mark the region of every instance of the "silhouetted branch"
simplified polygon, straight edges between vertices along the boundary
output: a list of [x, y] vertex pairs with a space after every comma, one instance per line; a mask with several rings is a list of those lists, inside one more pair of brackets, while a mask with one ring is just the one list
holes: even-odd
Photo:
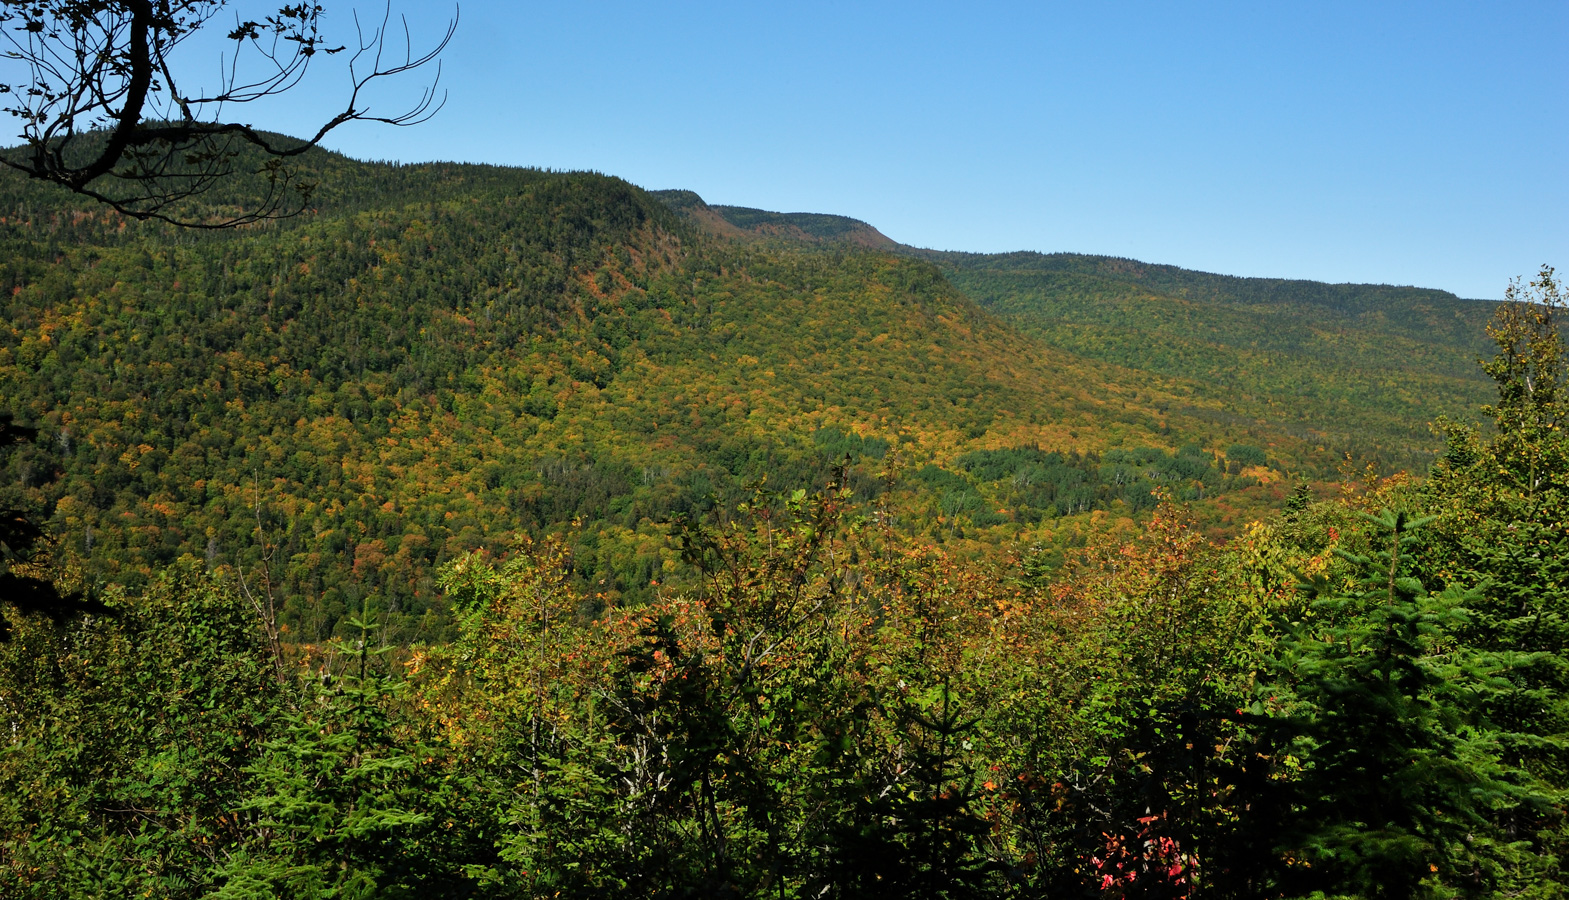
[[[307, 139], [282, 141], [225, 116], [226, 107], [281, 95], [299, 86], [315, 56], [343, 53], [348, 46], [329, 46], [321, 32], [322, 5], [311, 3], [281, 6], [276, 13], [254, 20], [237, 19], [228, 36], [235, 50], [224, 58], [218, 91], [190, 96], [182, 91], [171, 60], [180, 44], [211, 22], [231, 0], [0, 0], [0, 42], [10, 45], [4, 56], [23, 69], [26, 77], [0, 82], [0, 91], [10, 103], [2, 109], [21, 121], [23, 146], [0, 156], [0, 162], [31, 177], [57, 184], [134, 218], [199, 228], [222, 228], [296, 215], [306, 209], [315, 186], [292, 172], [284, 162], [317, 146], [332, 130], [355, 120], [407, 127], [427, 121], [444, 106], [438, 56], [452, 40], [458, 21], [456, 13], [429, 53], [416, 53], [406, 18], [401, 18], [404, 42], [401, 56], [388, 50], [392, 11], [389, 3], [379, 24], [368, 33], [355, 13], [356, 47], [348, 62], [349, 95], [343, 108]], [[390, 115], [373, 113], [363, 96], [372, 84], [435, 63], [437, 74], [408, 108]], [[187, 204], [241, 174], [261, 177], [264, 190], [237, 214], [199, 214]], [[242, 76], [241, 56], [261, 61], [257, 77]], [[242, 161], [258, 153], [264, 161], [248, 171]]]

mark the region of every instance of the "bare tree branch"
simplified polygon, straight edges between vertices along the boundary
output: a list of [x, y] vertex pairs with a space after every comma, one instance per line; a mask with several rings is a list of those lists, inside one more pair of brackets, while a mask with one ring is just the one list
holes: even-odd
[[[404, 45], [400, 53], [391, 49], [392, 6], [369, 32], [355, 12], [356, 39], [347, 66], [348, 96], [343, 107], [306, 139], [281, 141], [227, 115], [226, 108], [284, 94], [300, 85], [317, 54], [337, 55], [350, 47], [329, 45], [321, 31], [323, 8], [318, 2], [286, 5], [259, 19], [236, 17], [227, 37], [235, 46], [222, 59], [216, 91], [185, 94], [176, 78], [175, 51], [230, 6], [231, 0], [0, 0], [0, 72], [10, 67], [0, 84], [0, 108], [21, 122], [22, 146], [0, 154], [0, 163], [106, 205], [127, 216], [198, 228], [222, 228], [296, 215], [307, 209], [315, 186], [286, 165], [346, 123], [360, 121], [407, 127], [427, 121], [444, 106], [439, 57], [456, 33], [458, 9], [429, 52], [417, 53], [407, 19], [400, 17]], [[435, 75], [409, 107], [394, 114], [373, 113], [365, 97], [371, 85], [436, 63]], [[237, 211], [202, 209], [195, 202], [220, 185], [244, 175], [259, 179], [259, 193]]]

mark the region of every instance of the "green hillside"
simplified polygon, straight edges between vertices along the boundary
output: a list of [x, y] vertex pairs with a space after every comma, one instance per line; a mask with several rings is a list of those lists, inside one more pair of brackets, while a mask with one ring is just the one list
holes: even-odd
[[0, 278], [7, 318], [0, 336], [0, 407], [41, 428], [43, 441], [9, 463], [95, 579], [133, 585], [184, 554], [253, 577], [266, 556], [302, 639], [323, 639], [359, 604], [375, 603], [404, 640], [447, 627], [431, 574], [445, 560], [524, 531], [574, 531], [579, 584], [608, 604], [645, 599], [673, 565], [667, 526], [677, 517], [732, 503], [760, 480], [780, 488], [819, 484], [847, 460], [858, 496], [887, 505], [907, 530], [975, 552], [1037, 547], [1053, 559], [1087, 531], [1126, 530], [1161, 488], [1194, 507], [1213, 535], [1227, 535], [1283, 498], [1285, 471], [1333, 473], [1340, 452], [1423, 467], [1435, 443], [1426, 422], [1474, 406], [1483, 392], [1472, 367], [1486, 306], [1434, 292], [1232, 279], [1108, 259], [1025, 254], [991, 257], [909, 251], [857, 219], [709, 205], [690, 191], [645, 192], [613, 177], [479, 166], [364, 164], [317, 152], [310, 163], [321, 186], [311, 216], [237, 231], [202, 233], [132, 223], [12, 177], [0, 181]]
[[952, 282], [983, 306], [1052, 347], [1137, 370], [1197, 400], [1208, 401], [1237, 416], [1269, 422], [1314, 443], [1361, 457], [1381, 456], [1395, 466], [1424, 468], [1437, 444], [1428, 425], [1440, 416], [1465, 416], [1486, 399], [1491, 386], [1474, 362], [1489, 350], [1484, 328], [1494, 305], [1427, 289], [1222, 276], [1113, 258], [1075, 255], [922, 253], [938, 262]]
[[659, 190], [650, 193], [671, 208], [685, 215], [706, 230], [731, 238], [810, 244], [841, 244], [883, 250], [897, 250], [901, 246], [866, 222], [845, 216], [813, 213], [781, 213], [747, 207], [708, 204], [697, 193], [687, 190]]
[[1438, 445], [1430, 426], [1440, 416], [1465, 417], [1488, 397], [1489, 383], [1474, 363], [1490, 349], [1484, 328], [1495, 307], [1490, 301], [1466, 300], [1435, 289], [1226, 276], [1111, 257], [1061, 253], [979, 254], [925, 250], [896, 244], [864, 222], [840, 216], [777, 213], [705, 204], [692, 192], [661, 192], [661, 199], [709, 231], [777, 242], [879, 246], [936, 263], [951, 283], [987, 310], [1050, 348], [1119, 367], [1124, 387], [1156, 389], [1176, 399], [1180, 413], [1273, 436], [1291, 436], [1321, 451], [1314, 458], [1319, 466], [1344, 456], [1380, 460], [1384, 466], [1425, 470]]
[[[856, 219], [709, 205], [692, 192], [648, 192], [608, 176], [460, 165], [377, 166], [314, 153], [319, 208], [291, 221], [210, 233], [139, 224], [0, 177], [0, 893], [0, 897], [975, 898], [1562, 897], [1569, 738], [1569, 400], [1559, 286], [1547, 268], [1492, 320], [1494, 407], [1466, 368], [1488, 306], [1412, 289], [1243, 280], [1090, 257], [976, 257], [902, 249]], [[1491, 423], [1446, 425], [1443, 457], [1416, 478], [1362, 469], [1329, 486], [1343, 451], [1426, 465], [1426, 418], [1450, 411]], [[203, 196], [218, 216], [239, 194]]]
[[[1272, 475], [1244, 467], [1298, 457], [1294, 447], [1181, 411], [1178, 397], [1137, 383], [1125, 369], [1057, 351], [998, 321], [953, 287], [933, 263], [866, 247], [720, 235], [614, 177], [460, 165], [372, 166], [318, 153], [319, 207], [312, 216], [238, 231], [201, 233], [131, 223], [11, 178], [0, 181], [0, 279], [7, 319], [0, 336], [0, 405], [41, 429], [42, 441], [10, 463], [96, 580], [133, 585], [184, 554], [254, 578], [268, 546], [291, 628], [306, 641], [329, 636], [349, 611], [369, 602], [408, 640], [445, 626], [431, 574], [444, 560], [524, 531], [575, 529], [579, 582], [610, 603], [645, 598], [671, 562], [666, 523], [738, 497], [759, 478], [781, 488], [820, 483], [848, 457], [860, 497], [886, 492], [907, 528], [975, 549], [1071, 540], [1083, 528], [1112, 528], [1151, 504], [1155, 486], [1204, 504], [1219, 528], [1278, 498]], [[974, 465], [974, 452], [1016, 453], [1007, 464]]]

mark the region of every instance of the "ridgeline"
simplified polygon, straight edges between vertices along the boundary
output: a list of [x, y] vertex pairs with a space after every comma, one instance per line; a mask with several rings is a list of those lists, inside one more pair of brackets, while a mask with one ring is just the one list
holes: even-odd
[[1429, 291], [1241, 280], [1094, 257], [945, 254], [902, 247], [856, 219], [709, 205], [691, 191], [646, 192], [610, 176], [467, 165], [367, 164], [316, 151], [307, 174], [321, 183], [309, 216], [211, 234], [131, 222], [12, 176], [0, 181], [1, 405], [42, 430], [39, 442], [9, 463], [93, 580], [131, 585], [186, 554], [213, 568], [254, 572], [266, 557], [286, 599], [285, 623], [300, 641], [337, 634], [349, 610], [370, 608], [404, 641], [441, 636], [449, 621], [432, 576], [447, 559], [527, 533], [573, 531], [580, 586], [605, 603], [638, 602], [673, 565], [667, 527], [674, 518], [732, 504], [762, 478], [775, 488], [820, 485], [842, 464], [861, 499], [882, 498], [909, 531], [977, 553], [1043, 546], [1052, 558], [1090, 531], [1127, 530], [1160, 487], [1193, 504], [1213, 535], [1226, 535], [1284, 498], [1284, 473], [1331, 478], [1342, 455], [1422, 468], [1438, 446], [1426, 422], [1475, 407], [1483, 385], [1470, 366], [1488, 307]]

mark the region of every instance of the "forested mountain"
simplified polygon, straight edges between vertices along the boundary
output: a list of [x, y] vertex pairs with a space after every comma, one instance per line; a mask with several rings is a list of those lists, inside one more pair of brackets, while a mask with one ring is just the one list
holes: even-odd
[[897, 244], [864, 222], [840, 216], [774, 213], [705, 204], [691, 192], [659, 192], [662, 200], [714, 230], [738, 229], [751, 238], [878, 246], [937, 263], [948, 280], [983, 308], [1049, 347], [1121, 367], [1124, 383], [1158, 385], [1201, 417], [1230, 416], [1320, 447], [1330, 459], [1346, 453], [1401, 468], [1425, 468], [1437, 447], [1430, 424], [1441, 416], [1461, 415], [1486, 399], [1489, 386], [1474, 362], [1489, 351], [1484, 327], [1495, 304], [1422, 288], [1226, 276], [1119, 258], [1066, 253], [967, 253], [927, 250]]
[[780, 213], [746, 207], [707, 204], [696, 192], [682, 190], [659, 190], [651, 193], [668, 206], [686, 215], [708, 229], [726, 236], [753, 239], [776, 239], [785, 242], [840, 244], [886, 250], [899, 249], [899, 245], [865, 222], [844, 216], [812, 213]]
[[0, 403], [43, 430], [43, 441], [13, 463], [94, 578], [131, 584], [183, 554], [253, 570], [268, 553], [290, 603], [285, 621], [308, 640], [329, 636], [350, 610], [370, 603], [407, 640], [446, 621], [429, 615], [439, 563], [514, 532], [577, 526], [580, 578], [606, 598], [640, 597], [670, 561], [662, 531], [673, 517], [742, 495], [745, 483], [817, 484], [848, 457], [863, 496], [888, 490], [909, 528], [977, 547], [1044, 547], [1051, 560], [1088, 529], [1124, 528], [1161, 485], [1198, 507], [1219, 535], [1280, 498], [1280, 469], [1327, 475], [1345, 450], [1405, 463], [1426, 459], [1434, 443], [1424, 423], [1474, 402], [1479, 383], [1467, 370], [1479, 306], [1426, 293], [1251, 282], [1093, 258], [914, 253], [853, 218], [708, 205], [689, 191], [644, 192], [612, 177], [462, 165], [382, 166], [314, 153], [317, 208], [308, 217], [230, 232], [202, 233], [128, 222], [8, 176], [0, 187], [0, 234], [6, 327], [0, 334]]
[[1269, 422], [1320, 443], [1361, 456], [1383, 455], [1396, 466], [1423, 468], [1435, 448], [1429, 424], [1442, 415], [1456, 416], [1484, 401], [1489, 388], [1474, 362], [1488, 351], [1484, 327], [1496, 304], [1426, 289], [1223, 276], [1112, 258], [1075, 255], [922, 253], [940, 264], [951, 281], [982, 305], [1050, 346], [1135, 369], [1154, 379], [1175, 379], [1184, 394], [1217, 402], [1235, 414]]
[[810, 486], [847, 461], [863, 497], [886, 491], [909, 528], [974, 545], [1065, 545], [1087, 528], [1126, 527], [1157, 485], [1206, 505], [1222, 528], [1233, 503], [1257, 510], [1279, 493], [1265, 464], [1299, 464], [1304, 448], [1263, 430], [1217, 424], [1124, 369], [1054, 350], [998, 321], [953, 287], [933, 263], [836, 238], [877, 233], [850, 220], [694, 206], [766, 233], [764, 241], [719, 234], [617, 178], [476, 166], [360, 164], [322, 153], [312, 157], [322, 185], [313, 215], [271, 225], [208, 233], [131, 223], [7, 177], [0, 198], [1, 279], [7, 323], [0, 335], [0, 404], [41, 430], [39, 443], [10, 463], [95, 580], [132, 585], [184, 554], [252, 574], [266, 556], [287, 600], [285, 623], [306, 641], [330, 636], [352, 608], [387, 617], [400, 640], [430, 634], [435, 568], [447, 559], [518, 532], [576, 527], [579, 579], [608, 602], [645, 596], [671, 559], [664, 531], [673, 517], [741, 496], [748, 481]]
[[[1495, 309], [1434, 292], [1232, 279], [1097, 257], [945, 255], [902, 248], [856, 219], [709, 205], [688, 191], [647, 192], [611, 176], [457, 165], [379, 166], [313, 153], [317, 209], [298, 219], [211, 233], [134, 223], [9, 177], [0, 190], [0, 897], [916, 898], [1318, 898], [1563, 897], [1569, 841], [1569, 396], [1560, 289], [1550, 269]], [[1459, 415], [1426, 439], [1425, 416]], [[213, 194], [213, 215], [245, 199]]]

